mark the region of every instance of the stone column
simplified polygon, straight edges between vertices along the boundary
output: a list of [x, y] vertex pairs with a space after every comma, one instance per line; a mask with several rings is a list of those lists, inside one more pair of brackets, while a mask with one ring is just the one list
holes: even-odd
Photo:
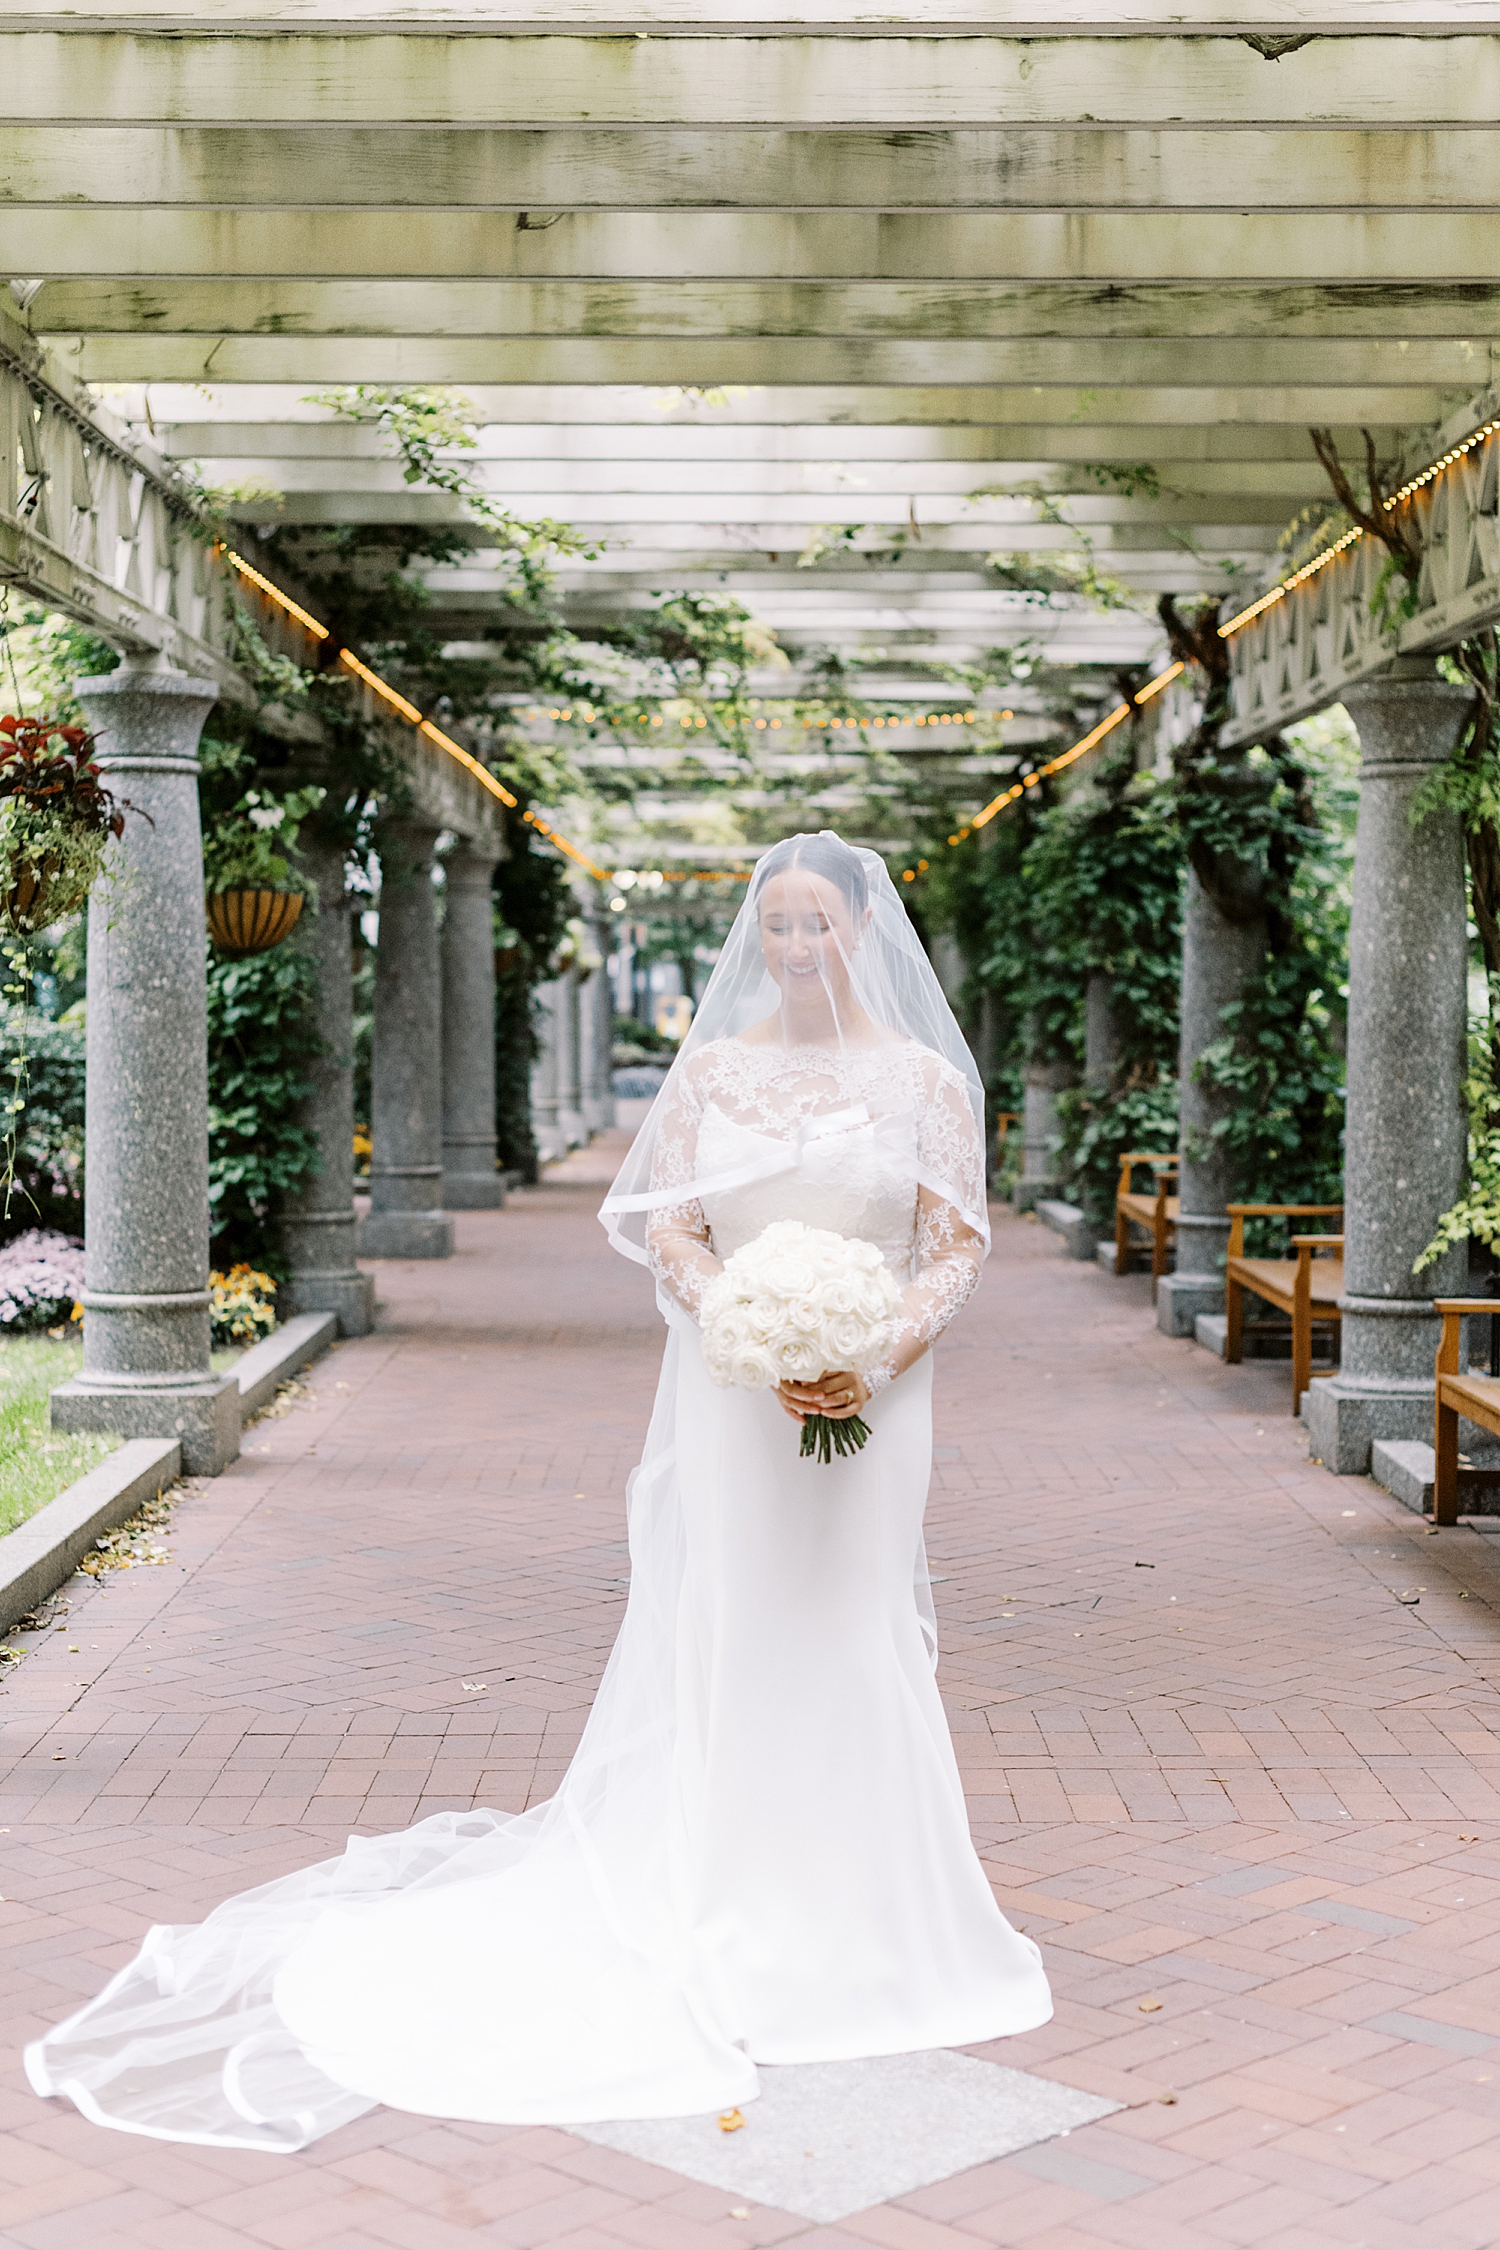
[[541, 1050], [533, 1062], [531, 1078], [532, 1128], [540, 1162], [546, 1164], [567, 1153], [559, 1122], [559, 1017], [563, 981], [556, 977], [538, 986], [533, 997], [533, 1022]]
[[1202, 887], [1194, 870], [1188, 868], [1184, 901], [1179, 1068], [1180, 1135], [1179, 1214], [1176, 1233], [1175, 1272], [1160, 1280], [1156, 1323], [1165, 1335], [1193, 1337], [1197, 1316], [1224, 1310], [1223, 1267], [1230, 1225], [1225, 1208], [1240, 1186], [1219, 1143], [1209, 1140], [1210, 1129], [1228, 1112], [1226, 1098], [1194, 1081], [1193, 1070], [1202, 1052], [1223, 1035], [1222, 1012], [1264, 964], [1267, 942], [1265, 919], [1254, 914], [1232, 921]]
[[439, 1258], [453, 1254], [454, 1222], [440, 1207], [442, 1184], [442, 988], [432, 875], [433, 852], [439, 830], [433, 823], [403, 818], [384, 823], [379, 842], [382, 874], [376, 966], [372, 1055], [372, 1147], [370, 1212], [360, 1230], [358, 1249], [366, 1258]]
[[446, 859], [446, 901], [442, 940], [442, 1200], [447, 1209], [496, 1209], [504, 1203], [504, 1186], [496, 1167], [495, 1084], [495, 1003], [493, 875], [500, 856], [499, 844], [462, 843]]
[[607, 959], [611, 935], [601, 915], [589, 917], [590, 939], [594, 950], [601, 956], [601, 966], [588, 977], [581, 994], [584, 1022], [583, 1114], [586, 1127], [592, 1133], [612, 1127], [615, 1122], [612, 1058], [615, 995]]
[[576, 967], [570, 966], [557, 981], [556, 1018], [557, 1022], [558, 1126], [566, 1149], [587, 1143], [588, 1131], [583, 1117], [580, 1063], [580, 977]]
[[1085, 995], [1085, 1044], [1084, 1083], [1094, 1092], [1107, 1092], [1119, 1060], [1120, 1036], [1114, 1006], [1112, 977], [1105, 970], [1094, 970], [1088, 978]]
[[313, 1089], [302, 1109], [302, 1123], [316, 1136], [322, 1159], [322, 1171], [298, 1194], [288, 1199], [283, 1216], [283, 1236], [292, 1274], [281, 1295], [291, 1312], [336, 1311], [342, 1335], [364, 1335], [374, 1326], [374, 1280], [355, 1265], [355, 1215], [353, 1199], [352, 989], [351, 900], [346, 892], [343, 848], [308, 833], [300, 852], [319, 893], [316, 915], [302, 914], [293, 941], [314, 960], [318, 981], [318, 1029], [324, 1053], [310, 1067]]
[[1412, 799], [1457, 741], [1470, 701], [1467, 690], [1438, 681], [1430, 664], [1404, 661], [1343, 697], [1360, 735], [1362, 754], [1351, 933], [1347, 1091], [1345, 1265], [1340, 1373], [1313, 1384], [1303, 1403], [1314, 1455], [1339, 1474], [1364, 1472], [1374, 1440], [1431, 1438], [1434, 1359], [1440, 1324], [1430, 1307], [1433, 1296], [1466, 1293], [1463, 1245], [1417, 1276], [1413, 1262], [1460, 1191], [1466, 1160], [1466, 909], [1462, 836], [1456, 815], [1434, 811], [1414, 828], [1409, 817]]
[[51, 1393], [51, 1424], [62, 1431], [110, 1431], [127, 1438], [178, 1438], [186, 1472], [215, 1476], [240, 1452], [240, 1405], [236, 1380], [215, 1375], [210, 1365], [205, 917], [196, 751], [204, 721], [218, 694], [215, 685], [177, 672], [122, 666], [116, 673], [77, 684], [87, 721], [98, 733], [105, 779], [134, 808], [93, 896], [89, 919], [86, 1102], [86, 1280], [83, 1372]]
[[1056, 1101], [1059, 1092], [1077, 1083], [1077, 1070], [1070, 1061], [1030, 1062], [1023, 1066], [1023, 1165], [1012, 1194], [1013, 1208], [1019, 1212], [1033, 1209], [1037, 1202], [1051, 1195], [1057, 1184], [1057, 1156], [1053, 1145], [1058, 1133]]

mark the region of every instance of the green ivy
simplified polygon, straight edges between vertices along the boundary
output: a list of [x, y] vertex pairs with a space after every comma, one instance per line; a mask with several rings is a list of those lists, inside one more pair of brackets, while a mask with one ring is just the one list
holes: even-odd
[[0, 1085], [10, 1087], [14, 1060], [24, 1050], [27, 1068], [26, 1103], [18, 1128], [13, 1191], [2, 1231], [7, 1236], [36, 1227], [57, 1229], [71, 1236], [84, 1233], [85, 1034], [81, 1022], [60, 1023], [32, 1014], [23, 1027], [13, 1012], [0, 1029]]
[[223, 1269], [243, 1261], [284, 1280], [288, 1270], [279, 1235], [279, 1213], [287, 1196], [306, 1187], [322, 1169], [315, 1135], [298, 1121], [298, 1107], [312, 1092], [310, 1067], [323, 1051], [316, 1028], [317, 972], [311, 956], [284, 945], [240, 961], [211, 961], [208, 973], [209, 1156], [211, 1231], [214, 1264]]
[[539, 848], [534, 830], [524, 821], [524, 803], [504, 815], [508, 853], [497, 869], [495, 908], [497, 963], [496, 990], [496, 1148], [503, 1167], [521, 1172], [531, 1182], [538, 1176], [538, 1153], [532, 1129], [530, 1097], [531, 1066], [541, 1048], [532, 1012], [535, 986], [546, 979], [551, 958], [563, 938], [577, 903], [560, 860]]
[[1468, 1119], [1468, 1175], [1463, 1196], [1442, 1216], [1435, 1234], [1414, 1263], [1413, 1271], [1419, 1274], [1455, 1245], [1476, 1239], [1494, 1253], [1500, 1253], [1500, 1088], [1497, 1084], [1493, 1024], [1489, 1014], [1470, 1019], [1468, 1034], [1468, 1070], [1464, 1089]]

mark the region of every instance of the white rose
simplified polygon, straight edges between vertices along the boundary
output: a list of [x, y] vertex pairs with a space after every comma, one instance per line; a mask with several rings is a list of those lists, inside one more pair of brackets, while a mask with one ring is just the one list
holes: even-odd
[[777, 1293], [785, 1300], [808, 1296], [816, 1286], [818, 1277], [811, 1259], [802, 1254], [790, 1252], [777, 1263], [776, 1273]]
[[736, 1353], [733, 1360], [733, 1379], [735, 1386], [748, 1391], [757, 1392], [771, 1387], [778, 1379], [774, 1363], [769, 1352], [763, 1347], [746, 1346]]
[[813, 1380], [823, 1372], [826, 1365], [819, 1340], [805, 1337], [788, 1336], [773, 1348], [773, 1356], [779, 1379], [797, 1381]]
[[869, 1332], [865, 1323], [852, 1316], [835, 1316], [828, 1324], [825, 1332], [832, 1365], [840, 1368], [852, 1365], [863, 1353], [869, 1340]]

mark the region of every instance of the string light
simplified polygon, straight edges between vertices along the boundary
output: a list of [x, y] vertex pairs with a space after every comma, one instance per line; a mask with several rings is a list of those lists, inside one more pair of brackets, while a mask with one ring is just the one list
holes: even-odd
[[[520, 800], [478, 761], [347, 648], [339, 651], [339, 663], [428, 740], [471, 773], [486, 791], [512, 810]], [[254, 585], [273, 604], [319, 640], [328, 640], [330, 630], [233, 550], [221, 544], [219, 550], [241, 577]], [[528, 810], [521, 816], [556, 848], [599, 880], [609, 880], [609, 872], [536, 813]]]
[[219, 549], [241, 576], [254, 585], [276, 606], [299, 623], [318, 640], [329, 639], [329, 629], [294, 601], [236, 552], [221, 544]]
[[[1185, 670], [1179, 661], [1155, 677], [1135, 694], [1130, 705], [1121, 704], [1078, 743], [995, 798], [947, 841], [951, 847], [961, 843], [1043, 779], [1067, 767], [1130, 717], [1132, 709], [1144, 706]], [[1357, 525], [1249, 606], [1218, 627], [1218, 637], [1228, 640], [1326, 568], [1367, 534]], [[1381, 501], [1382, 513], [1390, 513], [1500, 431], [1500, 416], [1484, 423]]]
[[[1362, 527], [1352, 527], [1340, 539], [1259, 599], [1218, 628], [1219, 637], [1227, 639], [1282, 600], [1367, 535]], [[1483, 424], [1384, 499], [1381, 504], [1382, 512], [1389, 514], [1500, 430], [1499, 416]]]

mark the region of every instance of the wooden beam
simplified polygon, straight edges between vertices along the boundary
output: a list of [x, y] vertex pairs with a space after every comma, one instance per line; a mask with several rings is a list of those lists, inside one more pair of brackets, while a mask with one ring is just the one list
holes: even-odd
[[[1355, 341], [1407, 351], [1424, 342], [1470, 344], [1500, 340], [1500, 283], [1478, 281], [1461, 284], [1270, 285], [1229, 281], [1216, 286], [968, 281], [843, 283], [765, 280], [729, 285], [637, 281], [629, 291], [542, 278], [501, 280], [492, 286], [504, 306], [499, 333], [514, 333], [508, 322], [529, 317], [543, 324], [587, 318], [608, 335], [654, 311], [664, 324], [680, 324], [695, 305], [733, 334], [759, 319], [761, 334], [842, 333], [841, 322], [865, 331], [872, 322], [930, 323], [960, 334], [1073, 338], [1082, 341], [1233, 337]], [[448, 281], [431, 283], [424, 311], [485, 301], [482, 289]], [[47, 283], [30, 308], [34, 326], [47, 326], [67, 284]], [[267, 283], [266, 318], [287, 321], [298, 298]], [[166, 296], [131, 285], [115, 293], [129, 301], [140, 295], [155, 326]], [[342, 286], [341, 304], [377, 302], [368, 286], [322, 284], [320, 294]], [[421, 285], [409, 280], [381, 286], [398, 308], [406, 299], [392, 295]]]
[[[287, 283], [266, 299], [265, 329], [255, 332], [255, 301], [206, 288], [194, 304], [153, 292], [57, 285], [38, 325], [74, 372], [89, 382], [245, 380], [323, 384], [625, 383], [715, 386], [775, 384], [1026, 384], [1067, 394], [1047, 404], [1116, 423], [1126, 415], [1131, 389], [1183, 385], [1168, 420], [1220, 420], [1222, 409], [1201, 394], [1212, 391], [1252, 419], [1301, 425], [1323, 420], [1413, 423], [1439, 418], [1451, 400], [1489, 379], [1490, 348], [1466, 343], [1389, 346], [1267, 339], [1238, 341], [988, 340], [768, 333], [695, 335], [687, 324], [676, 335], [598, 336], [582, 331], [497, 335], [482, 292], [476, 292], [463, 329], [451, 301], [443, 321], [430, 284], [398, 285], [415, 293], [399, 306], [372, 284], [363, 304], [313, 299]], [[435, 316], [425, 327], [418, 316], [425, 301]], [[276, 333], [277, 304], [288, 326]]]
[[[1073, 418], [1050, 424], [1062, 459], [1089, 460], [1112, 426], [1098, 419], [1100, 399], [953, 383], [828, 385], [784, 383], [696, 393], [670, 384], [497, 383], [469, 380], [463, 391], [497, 448], [528, 445], [533, 430], [554, 432], [567, 448], [596, 448], [612, 458], [617, 432], [624, 457], [640, 446], [696, 445], [716, 446], [720, 434], [743, 433], [773, 445], [801, 428], [814, 436], [818, 459], [862, 444], [899, 446], [930, 437], [991, 445], [990, 431], [1004, 429], [1004, 446], [1034, 457], [1046, 452], [1026, 425], [1038, 411]], [[118, 411], [143, 427], [194, 424], [268, 422], [312, 433], [314, 448], [331, 427], [378, 450], [374, 432], [333, 418], [309, 398], [305, 383], [154, 380], [117, 385], [110, 393]], [[1234, 458], [1239, 444], [1309, 449], [1304, 422], [1242, 424], [1232, 419], [1176, 422], [1155, 409], [1168, 401], [1138, 388], [1109, 395], [1127, 414], [1156, 422], [1161, 440], [1199, 449], [1188, 458]], [[1140, 459], [1140, 436], [1129, 420], [1117, 425], [1129, 459]], [[1388, 397], [1416, 413], [1422, 401], [1399, 389]], [[1232, 400], [1224, 393], [1213, 410], [1227, 416]], [[1357, 425], [1343, 424], [1346, 441], [1357, 442]], [[1368, 394], [1357, 401], [1362, 411], [1380, 402]], [[1347, 407], [1347, 395], [1324, 400], [1325, 405]], [[195, 450], [215, 450], [207, 434]], [[1196, 392], [1174, 394], [1196, 402]]]
[[0, 271], [87, 279], [93, 287], [127, 277], [148, 282], [153, 298], [171, 277], [212, 277], [219, 288], [284, 275], [302, 284], [375, 278], [400, 284], [433, 276], [493, 285], [537, 279], [644, 282], [896, 283], [894, 319], [908, 319], [911, 294], [939, 321], [983, 322], [993, 294], [1008, 325], [1010, 284], [1138, 284], [1158, 289], [1158, 321], [1171, 319], [1162, 285], [1185, 281], [1271, 287], [1302, 282], [1341, 292], [1356, 284], [1393, 285], [1500, 284], [1500, 234], [1492, 213], [1172, 212], [877, 213], [873, 212], [560, 213], [540, 226], [526, 213], [284, 210], [269, 224], [260, 211], [191, 211], [145, 206], [128, 209], [0, 209]]
[[[1021, 473], [1084, 492], [1097, 484], [1078, 463], [1139, 464], [1148, 445], [1152, 465], [1171, 464], [1196, 492], [1299, 490], [1312, 469], [1321, 477], [1307, 432], [1297, 426], [1248, 424], [1140, 425], [993, 423], [986, 427], [685, 424], [658, 416], [658, 427], [604, 420], [598, 425], [490, 422], [479, 435], [477, 455], [466, 458], [474, 474], [505, 475], [517, 464], [564, 463], [581, 474], [589, 464], [672, 464], [674, 473], [708, 463], [780, 465], [783, 471], [857, 467], [860, 475], [901, 478], [912, 471], [949, 474], [974, 484]], [[174, 421], [163, 405], [163, 393], [152, 388], [149, 399], [158, 447], [170, 458], [205, 462], [215, 478], [257, 472], [282, 485], [302, 477], [335, 483], [354, 464], [382, 464], [400, 481], [389, 443], [373, 424], [350, 421]], [[1335, 432], [1344, 447], [1360, 443], [1357, 427], [1344, 425]], [[144, 428], [144, 400], [128, 410]], [[1017, 403], [1023, 413], [1035, 410], [1030, 392]], [[1136, 393], [1131, 404], [1142, 415], [1147, 394]]]
[[0, 86], [12, 90], [6, 117], [29, 124], [278, 125], [297, 123], [603, 127], [660, 125], [834, 127], [1336, 127], [1493, 126], [1500, 113], [1500, 40], [1489, 26], [1436, 39], [1323, 35], [1272, 63], [1239, 32], [1227, 37], [922, 35], [622, 36], [389, 30], [378, 25], [295, 30], [284, 20], [246, 32], [229, 22], [194, 30], [8, 30], [0, 35]]
[[21, 121], [6, 128], [5, 199], [13, 205], [338, 209], [354, 206], [519, 211], [622, 209], [1221, 211], [1480, 211], [1500, 205], [1500, 132], [1240, 130], [1227, 145], [1223, 133], [1196, 129], [828, 130], [624, 128], [611, 131], [433, 126], [218, 127], [93, 125], [67, 133]]

